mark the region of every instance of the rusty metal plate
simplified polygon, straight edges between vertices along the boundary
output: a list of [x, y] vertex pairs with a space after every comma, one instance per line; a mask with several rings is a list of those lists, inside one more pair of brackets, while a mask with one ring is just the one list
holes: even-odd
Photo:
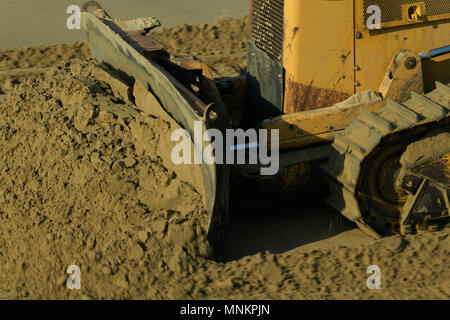
[[271, 58], [262, 50], [257, 47], [252, 41], [248, 41], [248, 65], [247, 86], [250, 105], [248, 114], [246, 115], [248, 120], [251, 124], [255, 124], [267, 118], [277, 116], [282, 113], [283, 103], [283, 92], [284, 88], [283, 79], [283, 68], [281, 63], [276, 62]]

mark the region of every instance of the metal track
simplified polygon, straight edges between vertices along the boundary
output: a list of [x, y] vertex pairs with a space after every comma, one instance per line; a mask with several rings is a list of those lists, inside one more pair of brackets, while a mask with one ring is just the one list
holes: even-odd
[[380, 151], [384, 144], [394, 141], [405, 144], [404, 148], [410, 143], [418, 139], [435, 127], [450, 122], [450, 86], [436, 82], [436, 89], [424, 96], [412, 92], [410, 99], [400, 104], [388, 99], [381, 108], [373, 112], [362, 109], [360, 115], [342, 132], [336, 134], [333, 146], [334, 151], [328, 163], [323, 168], [329, 179], [331, 196], [325, 200], [333, 207], [355, 223], [366, 232], [376, 237], [380, 237], [380, 230], [375, 228], [373, 224], [369, 222], [370, 210], [363, 199], [365, 194], [360, 191], [367, 181], [362, 181], [363, 171], [371, 154], [376, 150]]

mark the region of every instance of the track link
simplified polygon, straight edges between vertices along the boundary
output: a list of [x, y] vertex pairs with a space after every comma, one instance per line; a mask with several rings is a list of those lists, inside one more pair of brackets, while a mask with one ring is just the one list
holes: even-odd
[[[369, 159], [375, 151], [382, 152], [384, 145], [397, 143], [398, 152], [403, 152], [407, 145], [423, 136], [432, 129], [449, 123], [450, 117], [450, 86], [436, 82], [436, 89], [423, 96], [413, 92], [408, 100], [400, 104], [391, 100], [386, 100], [381, 108], [373, 112], [362, 109], [359, 116], [344, 130], [336, 135], [332, 145], [334, 151], [328, 163], [322, 167], [329, 179], [330, 190], [331, 194], [326, 200], [332, 207], [339, 211], [350, 220], [355, 222], [361, 229], [377, 238], [388, 229], [386, 225], [398, 223], [399, 218], [374, 217], [373, 211], [364, 199], [367, 195], [362, 190], [367, 182], [362, 179], [364, 170], [368, 170], [367, 164], [374, 165]], [[381, 224], [373, 222], [383, 220]]]

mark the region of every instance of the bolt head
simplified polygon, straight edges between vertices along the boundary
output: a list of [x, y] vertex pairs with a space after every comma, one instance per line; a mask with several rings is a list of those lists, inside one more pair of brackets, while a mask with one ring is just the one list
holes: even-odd
[[413, 57], [408, 57], [410, 58], [406, 59], [405, 63], [405, 67], [408, 69], [414, 69], [417, 65], [417, 60]]
[[209, 119], [214, 120], [215, 120], [219, 117], [218, 116], [217, 112], [213, 111], [210, 111], [209, 114]]

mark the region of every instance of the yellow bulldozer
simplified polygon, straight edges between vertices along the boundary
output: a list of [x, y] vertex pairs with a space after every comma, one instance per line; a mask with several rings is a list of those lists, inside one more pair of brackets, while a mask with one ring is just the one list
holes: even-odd
[[[143, 84], [157, 104], [194, 137], [194, 123], [201, 123], [202, 134], [213, 128], [224, 133], [228, 130], [266, 129], [279, 134], [267, 136], [269, 150], [279, 153], [279, 171], [271, 176], [261, 174], [262, 163], [226, 163], [219, 161], [201, 165], [206, 196], [209, 240], [219, 249], [226, 235], [230, 205], [262, 205], [275, 201], [283, 202], [311, 196], [321, 196], [334, 208], [368, 234], [379, 237], [395, 232], [406, 234], [438, 229], [450, 220], [450, 1], [443, 0], [250, 0], [247, 71], [240, 76], [216, 79], [208, 66], [193, 55], [171, 55], [149, 32], [160, 24], [155, 18], [142, 18], [126, 21], [111, 18], [96, 1], [88, 1], [82, 8], [82, 27], [86, 31], [92, 55], [116, 79], [131, 87], [137, 82]], [[249, 153], [254, 146], [246, 140], [234, 146]]]

